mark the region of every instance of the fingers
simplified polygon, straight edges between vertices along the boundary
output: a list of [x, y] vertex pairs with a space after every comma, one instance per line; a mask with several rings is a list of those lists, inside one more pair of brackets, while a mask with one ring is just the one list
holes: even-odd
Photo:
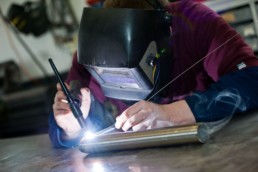
[[60, 115], [67, 114], [71, 111], [69, 105], [66, 100], [62, 99], [62, 95], [61, 97], [57, 95], [56, 95], [54, 104], [53, 105], [54, 116]]
[[[132, 116], [140, 110], [135, 103], [134, 105], [133, 105], [124, 111], [121, 115], [116, 118], [116, 121], [115, 126], [117, 129], [121, 129], [126, 121]], [[133, 121], [135, 119], [132, 119], [132, 123]]]
[[85, 103], [90, 101], [91, 100], [90, 97], [90, 89], [88, 88], [83, 88], [79, 91], [81, 91], [82, 97], [82, 102], [84, 102]]
[[173, 123], [170, 121], [162, 120], [158, 119], [154, 119], [152, 122], [151, 120], [147, 128], [148, 129], [154, 129], [168, 127], [173, 126]]
[[129, 110], [125, 110], [121, 115], [116, 118], [116, 121], [115, 126], [117, 129], [121, 129], [124, 124], [126, 121], [127, 120], [128, 120], [127, 114], [128, 112], [127, 111]]
[[61, 102], [57, 102], [53, 104], [53, 109], [58, 110], [70, 110], [70, 108], [68, 103]]
[[125, 132], [133, 126], [144, 120], [146, 116], [147, 113], [148, 115], [148, 108], [144, 108], [147, 106], [145, 101], [141, 101], [136, 103], [127, 109], [118, 117], [117, 117], [115, 126], [117, 129], [121, 129], [122, 128]]
[[142, 131], [147, 130], [148, 126], [148, 124], [145, 120], [145, 122], [140, 123], [132, 127], [132, 130], [135, 131]]
[[[71, 111], [68, 103], [67, 100], [66, 96], [62, 90], [61, 85], [59, 83], [55, 86], [57, 87], [57, 92], [54, 99], [53, 109], [54, 113], [55, 116], [60, 115], [67, 114]], [[69, 85], [65, 83], [65, 84], [69, 90], [69, 87], [70, 89]]]
[[142, 110], [132, 116], [128, 118], [122, 127], [122, 130], [125, 131], [129, 130], [129, 129], [138, 124], [144, 121], [144, 120], [147, 115], [147, 114], [145, 110]]
[[[78, 122], [71, 111], [69, 103], [67, 102], [67, 98], [63, 91], [63, 90], [60, 84], [56, 84], [57, 92], [54, 99], [53, 109], [54, 113], [54, 117], [58, 125], [58, 126], [62, 128], [66, 134], [67, 137], [74, 137], [81, 129], [81, 128]], [[85, 88], [83, 88], [79, 91], [81, 91], [81, 105], [81, 109], [84, 117], [85, 119], [88, 115], [89, 110], [91, 101], [90, 97], [90, 93], [89, 89]], [[70, 86], [66, 83], [65, 84], [68, 90], [70, 90]]]
[[[54, 113], [58, 114], [63, 113], [69, 112], [70, 110], [69, 104], [68, 104], [66, 95], [64, 93], [62, 89], [60, 84], [59, 83], [55, 86], [57, 87], [57, 92], [54, 99], [54, 103], [53, 107]], [[81, 104], [82, 104], [81, 109], [83, 113], [85, 119], [88, 115], [89, 111], [91, 102], [90, 91], [88, 88], [81, 88], [81, 90], [80, 90], [82, 95]], [[66, 82], [65, 84], [69, 90], [70, 88], [70, 87]]]
[[118, 117], [117, 116], [115, 127], [118, 129], [123, 129], [121, 130], [126, 131], [132, 128], [134, 132], [135, 131], [140, 131], [148, 129], [160, 128], [165, 127], [172, 126], [173, 124], [170, 120], [169, 116], [170, 110], [170, 109], [165, 107], [165, 106], [155, 104], [151, 102], [143, 101], [139, 101], [141, 102], [136, 103], [127, 109]]
[[[55, 86], [57, 87], [57, 92], [54, 99], [54, 103], [53, 108], [55, 109], [59, 107], [60, 106], [57, 106], [61, 104], [58, 102], [62, 102], [67, 104], [68, 103], [67, 100], [66, 96], [63, 91], [60, 84], [59, 83]], [[68, 88], [69, 88], [69, 85], [65, 83]]]
[[55, 96], [54, 101], [54, 102], [58, 102], [62, 101], [63, 102], [67, 102], [67, 100], [66, 96], [63, 91], [58, 91]]
[[152, 129], [154, 129], [168, 127], [173, 126], [173, 123], [169, 121], [167, 121], [156, 119], [147, 119], [142, 122], [132, 127], [132, 130], [135, 131], [142, 131]]
[[[60, 83], [57, 83], [56, 87], [58, 91], [62, 91], [62, 88]], [[68, 85], [65, 81], [64, 83], [66, 86], [69, 91], [70, 89], [69, 83]]]
[[91, 96], [90, 89], [86, 88], [82, 88], [80, 91], [81, 91], [82, 97], [81, 104], [82, 104], [81, 108], [84, 118], [86, 118], [88, 116], [91, 104]]

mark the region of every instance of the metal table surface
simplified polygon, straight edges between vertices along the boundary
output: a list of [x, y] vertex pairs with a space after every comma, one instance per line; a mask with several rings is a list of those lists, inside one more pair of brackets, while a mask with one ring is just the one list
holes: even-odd
[[244, 115], [234, 117], [227, 126], [222, 129], [212, 138], [206, 144], [190, 144], [167, 147], [159, 148], [151, 148], [138, 150], [115, 152], [96, 154], [86, 154], [79, 151], [78, 148], [64, 149], [56, 149], [52, 147], [47, 134], [5, 139], [0, 140], [0, 172], [31, 171], [60, 171], [64, 172], [68, 171], [107, 172], [165, 172], [178, 171], [182, 172], [195, 171], [207, 171], [211, 172], [224, 171], [245, 172], [258, 171], [258, 111]]

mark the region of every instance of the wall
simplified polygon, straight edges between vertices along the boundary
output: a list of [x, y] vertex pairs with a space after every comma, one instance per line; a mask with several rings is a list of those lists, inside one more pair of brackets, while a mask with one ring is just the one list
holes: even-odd
[[[25, 35], [21, 33], [19, 34], [24, 41], [29, 47], [43, 66], [46, 71], [47, 71], [47, 75], [53, 75], [53, 72], [48, 62], [48, 58], [52, 58], [57, 67], [60, 72], [64, 72], [69, 70], [71, 64], [72, 56], [73, 51], [66, 46], [56, 44], [54, 39], [51, 33], [48, 32], [43, 35], [39, 37], [35, 37], [32, 35]], [[23, 75], [23, 79], [26, 80], [40, 78], [44, 76], [42, 72], [29, 55], [21, 45], [20, 43], [15, 37], [12, 31], [6, 27], [6, 26], [1, 18], [0, 23], [0, 39], [1, 37], [0, 46], [0, 63], [10, 60], [14, 60], [21, 67]], [[80, 17], [82, 12], [83, 6], [85, 5], [84, 0], [70, 0], [75, 14], [78, 21], [80, 21]], [[12, 3], [22, 4], [26, 0], [0, 0], [0, 6], [4, 15], [6, 15], [9, 7]], [[74, 47], [76, 48], [76, 44]]]

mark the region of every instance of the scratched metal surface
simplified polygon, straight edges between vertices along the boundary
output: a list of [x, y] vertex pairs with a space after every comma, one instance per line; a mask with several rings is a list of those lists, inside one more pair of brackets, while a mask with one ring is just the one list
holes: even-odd
[[215, 172], [219, 171], [250, 172], [258, 170], [258, 112], [254, 112], [240, 117], [236, 117], [224, 128], [217, 133], [214, 137], [204, 144], [191, 144], [161, 148], [146, 149], [100, 154], [86, 154], [79, 151], [78, 148], [66, 149], [53, 149], [47, 135], [38, 135], [26, 137], [4, 139], [0, 140], [0, 172], [31, 171], [57, 171], [68, 172], [72, 171], [103, 172], [165, 172], [178, 171], [183, 172], [194, 171], [204, 171]]

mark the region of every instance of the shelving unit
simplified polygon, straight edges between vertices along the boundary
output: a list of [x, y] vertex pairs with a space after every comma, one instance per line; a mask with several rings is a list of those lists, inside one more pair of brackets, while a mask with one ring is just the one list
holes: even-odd
[[237, 32], [241, 34], [246, 42], [246, 43], [250, 45], [254, 51], [257, 56], [258, 54], [258, 0], [218, 0], [214, 1], [211, 1], [203, 3], [215, 11], [223, 17]]

